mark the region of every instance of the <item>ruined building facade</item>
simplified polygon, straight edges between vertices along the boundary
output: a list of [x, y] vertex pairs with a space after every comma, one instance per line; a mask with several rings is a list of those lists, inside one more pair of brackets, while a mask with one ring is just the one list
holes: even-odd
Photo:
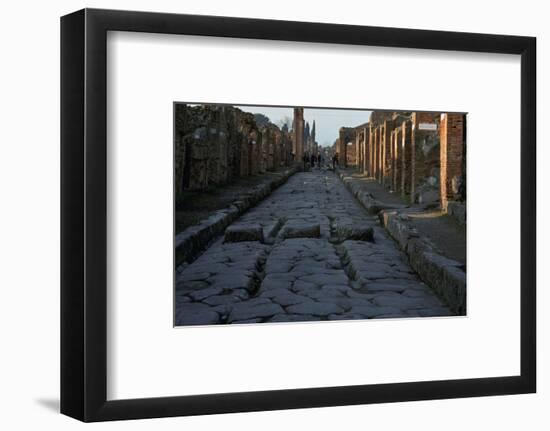
[[335, 150], [340, 153], [339, 162], [341, 166], [355, 166], [363, 173], [376, 179], [389, 190], [399, 193], [414, 203], [439, 203], [442, 209], [446, 210], [449, 201], [466, 201], [466, 121], [465, 114], [456, 113], [405, 112], [373, 111], [369, 122], [353, 128], [341, 128]]
[[185, 190], [201, 190], [225, 184], [235, 178], [262, 173], [292, 164], [293, 139], [290, 133], [269, 122], [264, 122], [259, 126], [253, 114], [244, 112], [235, 107], [220, 105], [206, 105], [192, 106], [184, 104], [175, 104], [175, 156], [174, 167], [176, 200]]
[[356, 128], [344, 127], [339, 128], [339, 135], [335, 143], [335, 153], [338, 153], [338, 158], [340, 166], [344, 167], [353, 165], [357, 164], [355, 160], [356, 156], [355, 145], [354, 147], [356, 132]]

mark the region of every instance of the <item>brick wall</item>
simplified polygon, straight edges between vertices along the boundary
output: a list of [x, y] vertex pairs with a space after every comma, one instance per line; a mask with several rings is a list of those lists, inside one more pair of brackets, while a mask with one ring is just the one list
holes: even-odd
[[368, 123], [355, 128], [358, 138], [354, 147], [362, 152], [359, 169], [367, 175], [376, 179], [388, 189], [400, 193], [414, 203], [445, 205], [447, 200], [464, 200], [466, 195], [466, 175], [465, 118], [464, 114], [444, 114], [428, 112], [400, 112], [374, 111]]
[[465, 199], [466, 193], [465, 187], [466, 185], [465, 173], [466, 175], [465, 158], [465, 115], [461, 114], [447, 114], [441, 114], [440, 140], [441, 144], [440, 152], [441, 166], [441, 185], [440, 196], [442, 208], [446, 210], [448, 200], [457, 200], [461, 201]]

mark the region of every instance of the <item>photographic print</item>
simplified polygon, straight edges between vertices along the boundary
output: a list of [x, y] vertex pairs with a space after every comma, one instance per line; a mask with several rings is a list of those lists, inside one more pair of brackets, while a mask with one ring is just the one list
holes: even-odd
[[466, 314], [466, 113], [411, 111], [186, 103], [174, 102], [174, 326], [269, 323], [462, 316]]

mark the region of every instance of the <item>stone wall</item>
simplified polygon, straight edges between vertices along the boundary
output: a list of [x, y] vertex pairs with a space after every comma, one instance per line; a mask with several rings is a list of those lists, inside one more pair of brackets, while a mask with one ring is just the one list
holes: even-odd
[[176, 199], [186, 190], [202, 190], [225, 184], [235, 178], [266, 172], [292, 163], [292, 140], [288, 131], [283, 131], [271, 123], [262, 121], [260, 127], [253, 114], [244, 112], [237, 108], [223, 105], [202, 105], [194, 106], [183, 104], [175, 104], [175, 137], [174, 159]]
[[439, 114], [420, 112], [412, 112], [411, 139], [413, 159], [413, 164], [411, 176], [411, 202], [426, 203], [435, 203], [439, 201], [440, 173], [440, 139], [438, 127]]

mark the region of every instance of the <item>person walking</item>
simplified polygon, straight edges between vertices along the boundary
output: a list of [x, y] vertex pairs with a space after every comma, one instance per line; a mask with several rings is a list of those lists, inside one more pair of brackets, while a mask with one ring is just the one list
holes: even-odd
[[317, 160], [318, 165], [318, 169], [321, 169], [322, 163], [322, 157], [321, 153], [318, 153]]
[[310, 158], [311, 168], [313, 169], [315, 166], [316, 157], [314, 153], [312, 153]]
[[336, 167], [339, 163], [339, 156], [338, 152], [336, 152], [333, 157], [332, 160], [332, 165], [334, 172], [336, 168]]
[[306, 151], [303, 155], [302, 159], [303, 161], [303, 170], [306, 171], [307, 169], [308, 155]]

